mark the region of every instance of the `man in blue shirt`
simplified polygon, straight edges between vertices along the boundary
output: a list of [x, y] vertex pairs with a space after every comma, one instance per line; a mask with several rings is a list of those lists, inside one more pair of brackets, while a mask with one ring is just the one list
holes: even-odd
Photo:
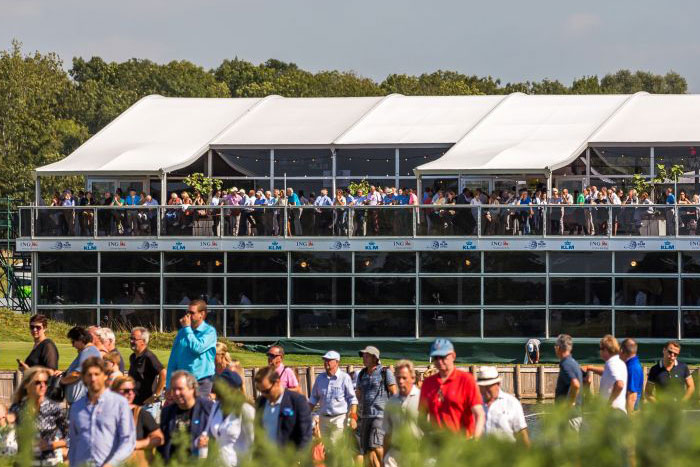
[[181, 327], [174, 341], [167, 367], [166, 389], [170, 389], [171, 376], [175, 371], [184, 370], [192, 374], [197, 380], [199, 387], [199, 396], [207, 398], [211, 392], [215, 370], [215, 361], [217, 337], [216, 330], [205, 322], [207, 311], [206, 302], [198, 299], [191, 302], [187, 312], [180, 320]]
[[82, 365], [81, 379], [87, 390], [87, 394], [72, 405], [70, 409], [69, 440], [70, 438], [69, 457], [70, 465], [78, 466], [83, 465], [99, 466], [116, 465], [126, 460], [133, 452], [136, 441], [136, 431], [133, 416], [126, 398], [106, 388], [107, 377], [105, 362], [99, 357], [89, 357]]
[[65, 386], [65, 394], [68, 404], [72, 404], [86, 394], [87, 390], [81, 379], [81, 369], [83, 364], [88, 358], [93, 357], [101, 358], [101, 353], [93, 343], [93, 337], [87, 329], [77, 326], [69, 330], [67, 336], [71, 341], [72, 346], [78, 351], [78, 355], [73, 361], [63, 375], [60, 381], [61, 385]]
[[[128, 234], [133, 235], [137, 232], [138, 228], [138, 211], [134, 209], [128, 209], [127, 212], [127, 216]], [[141, 197], [137, 195], [135, 190], [133, 188], [129, 190], [129, 195], [125, 197], [124, 204], [127, 206], [137, 206], [141, 204]]]
[[630, 414], [639, 409], [644, 385], [644, 374], [642, 366], [637, 356], [638, 345], [634, 339], [628, 338], [622, 342], [620, 356], [627, 366], [628, 378], [627, 384], [626, 403], [627, 413]]
[[321, 435], [330, 438], [334, 443], [342, 436], [346, 421], [349, 417], [351, 429], [355, 429], [357, 425], [357, 406], [358, 402], [355, 394], [351, 377], [339, 368], [340, 354], [332, 349], [323, 356], [325, 372], [318, 376], [313, 386], [309, 400], [312, 412], [318, 404], [318, 421]]
[[555, 400], [560, 403], [564, 404], [575, 409], [572, 413], [569, 420], [569, 424], [572, 429], [578, 432], [582, 423], [581, 406], [582, 402], [581, 387], [583, 381], [583, 377], [581, 369], [577, 361], [572, 357], [573, 339], [568, 334], [562, 334], [557, 337], [555, 344], [555, 352], [557, 357], [560, 361], [559, 368], [559, 373], [556, 384], [555, 393]]
[[[290, 209], [289, 214], [291, 217], [291, 222], [293, 230], [293, 234], [296, 236], [301, 236], [302, 234], [301, 223], [300, 219], [301, 213], [301, 209]], [[293, 188], [289, 187], [286, 190], [287, 198], [287, 202], [288, 206], [299, 206], [302, 204], [300, 200], [298, 195], [294, 193]]]

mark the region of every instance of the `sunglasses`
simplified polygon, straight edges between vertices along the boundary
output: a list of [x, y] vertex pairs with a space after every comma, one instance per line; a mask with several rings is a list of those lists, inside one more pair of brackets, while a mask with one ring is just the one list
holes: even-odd
[[665, 351], [671, 356], [675, 356], [675, 357], [679, 356], [679, 352], [675, 352], [668, 350]]
[[47, 385], [48, 383], [48, 381], [46, 380], [36, 380], [38, 381], [34, 381], [34, 385], [38, 387], [38, 386]]
[[267, 355], [268, 359], [274, 358], [280, 356], [281, 356], [281, 354], [277, 354], [269, 353]]
[[35, 330], [39, 330], [43, 329], [43, 326], [39, 325], [31, 325], [30, 324], [29, 329], [33, 331]]
[[122, 394], [135, 393], [135, 389], [133, 388], [123, 388], [118, 391]]

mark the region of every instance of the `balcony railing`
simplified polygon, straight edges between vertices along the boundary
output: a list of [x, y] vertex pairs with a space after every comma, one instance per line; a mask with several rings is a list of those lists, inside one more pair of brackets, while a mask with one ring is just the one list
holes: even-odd
[[695, 236], [700, 218], [700, 205], [509, 205], [327, 206], [137, 206], [122, 207], [102, 206], [78, 207], [20, 207], [20, 233], [23, 238], [51, 238], [176, 237], [419, 237], [460, 236], [483, 237], [523, 236], [555, 237]]

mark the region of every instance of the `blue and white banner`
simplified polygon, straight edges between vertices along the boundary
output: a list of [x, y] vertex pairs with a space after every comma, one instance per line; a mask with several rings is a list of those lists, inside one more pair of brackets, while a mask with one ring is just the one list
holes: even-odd
[[178, 251], [369, 251], [677, 251], [700, 251], [700, 239], [694, 237], [665, 239], [661, 237], [652, 238], [632, 237], [606, 238], [526, 238], [522, 237], [476, 238], [432, 238], [384, 239], [380, 238], [324, 239], [305, 238], [267, 239], [246, 238], [232, 239], [141, 239], [132, 238], [103, 240], [77, 239], [37, 239], [33, 240], [21, 239], [17, 240], [18, 251], [67, 252], [122, 251], [130, 252], [159, 251], [171, 252]]

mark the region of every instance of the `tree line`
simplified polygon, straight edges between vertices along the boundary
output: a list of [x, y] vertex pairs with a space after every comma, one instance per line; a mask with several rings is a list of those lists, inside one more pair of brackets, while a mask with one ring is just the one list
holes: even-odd
[[[109, 62], [99, 57], [73, 59], [70, 68], [66, 70], [60, 57], [56, 53], [24, 52], [20, 43], [15, 40], [9, 48], [0, 52], [0, 197], [10, 196], [26, 203], [33, 198], [34, 184], [31, 171], [36, 167], [62, 159], [139, 99], [151, 94], [175, 97], [260, 97], [273, 94], [289, 97], [379, 96], [394, 93], [409, 95], [473, 95], [521, 92], [530, 94], [626, 94], [641, 91], [653, 93], [687, 93], [687, 83], [684, 77], [672, 71], [664, 75], [643, 71], [620, 70], [600, 78], [596, 75], [584, 76], [567, 85], [557, 80], [547, 79], [504, 84], [500, 79], [441, 70], [418, 75], [390, 74], [381, 83], [350, 71], [330, 71], [310, 72], [294, 64], [274, 59], [258, 64], [236, 58], [223, 60], [219, 66], [210, 70], [185, 60], [159, 64], [147, 59], [132, 59], [122, 62]], [[79, 186], [81, 179], [47, 180], [42, 184], [46, 193], [68, 185]]]

